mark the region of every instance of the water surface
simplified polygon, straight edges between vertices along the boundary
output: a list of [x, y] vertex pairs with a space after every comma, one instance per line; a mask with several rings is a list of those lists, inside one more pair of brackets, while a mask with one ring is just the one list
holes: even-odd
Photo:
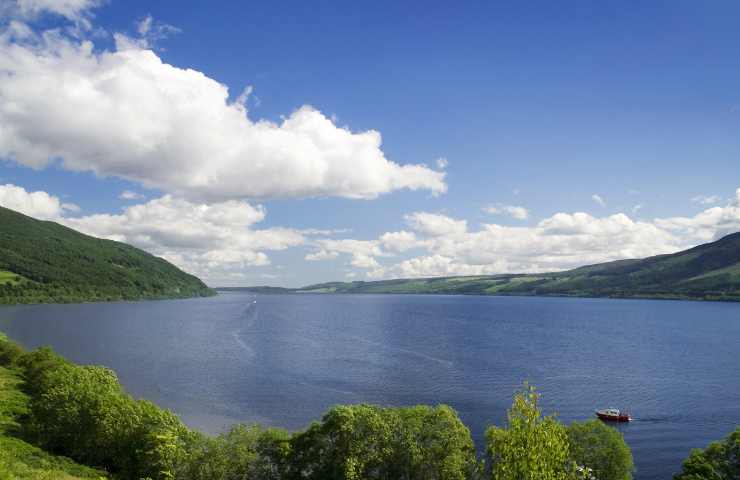
[[526, 378], [541, 390], [544, 410], [557, 412], [564, 422], [592, 418], [595, 407], [630, 407], [637, 421], [619, 427], [633, 451], [638, 469], [636, 479], [669, 479], [692, 448], [726, 436], [740, 421], [740, 304], [663, 301], [506, 297], [388, 295], [259, 295], [244, 293], [225, 293], [213, 298], [148, 302], [0, 307], [0, 330], [29, 348], [47, 344], [75, 362], [101, 364], [114, 368], [128, 391], [176, 411], [190, 426], [215, 433], [236, 422], [255, 422], [292, 429], [302, 428], [334, 404], [368, 402], [386, 405], [449, 404], [459, 412], [481, 449], [485, 425], [502, 423], [514, 389]]

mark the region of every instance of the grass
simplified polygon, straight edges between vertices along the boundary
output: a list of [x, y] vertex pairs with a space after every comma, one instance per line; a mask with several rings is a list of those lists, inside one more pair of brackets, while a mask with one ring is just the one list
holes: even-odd
[[11, 285], [13, 286], [22, 284], [24, 281], [28, 281], [25, 278], [13, 272], [5, 270], [0, 270], [0, 285]]

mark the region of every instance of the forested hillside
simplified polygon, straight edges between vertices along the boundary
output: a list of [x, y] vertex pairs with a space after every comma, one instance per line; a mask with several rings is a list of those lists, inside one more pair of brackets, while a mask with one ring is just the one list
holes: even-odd
[[174, 298], [210, 295], [214, 292], [195, 276], [187, 274], [165, 260], [123, 243], [91, 237], [50, 221], [40, 221], [0, 206], [0, 303], [28, 303], [97, 301]]
[[[624, 260], [582, 267], [562, 272], [535, 274], [519, 274], [403, 279], [376, 281], [335, 282], [313, 285], [297, 289], [282, 289], [283, 292], [316, 293], [423, 293], [446, 294], [521, 295], [642, 298], [674, 298], [740, 301], [740, 232], [726, 236], [717, 241], [673, 254], [656, 256], [643, 259]], [[253, 287], [247, 289], [267, 293], [275, 293], [276, 289], [268, 287]]]

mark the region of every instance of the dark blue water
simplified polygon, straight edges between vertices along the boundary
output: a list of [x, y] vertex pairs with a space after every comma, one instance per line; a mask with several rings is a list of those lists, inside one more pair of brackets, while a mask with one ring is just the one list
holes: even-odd
[[302, 428], [333, 404], [364, 402], [393, 405], [446, 403], [454, 407], [471, 430], [480, 449], [485, 426], [503, 421], [514, 390], [525, 378], [540, 389], [545, 412], [556, 411], [564, 422], [592, 418], [595, 407], [630, 407], [637, 421], [619, 427], [634, 452], [638, 479], [669, 479], [692, 448], [723, 437], [740, 424], [740, 304], [658, 301], [456, 296], [327, 295], [262, 295], [230, 293], [213, 298], [171, 301], [101, 304], [0, 307], [0, 328], [28, 348], [48, 344], [75, 362], [102, 364], [114, 368], [129, 391], [177, 411], [190, 426], [214, 433], [235, 422], [255, 422], [292, 429]]

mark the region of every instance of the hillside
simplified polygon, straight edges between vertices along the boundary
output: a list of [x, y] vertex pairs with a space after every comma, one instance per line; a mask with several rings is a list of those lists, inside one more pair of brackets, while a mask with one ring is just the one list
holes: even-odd
[[[608, 297], [677, 298], [740, 301], [740, 231], [711, 243], [673, 254], [656, 256], [638, 260], [625, 260], [586, 266], [563, 272], [540, 274], [513, 274], [481, 276], [404, 279], [367, 282], [336, 282], [313, 285], [289, 291], [301, 293], [424, 293], [447, 294], [516, 295]], [[267, 292], [264, 287], [257, 287], [250, 290]]]
[[212, 295], [213, 291], [197, 278], [182, 271], [165, 260], [123, 243], [91, 237], [53, 222], [37, 220], [0, 206], [0, 304], [22, 303], [100, 301], [175, 298]]

